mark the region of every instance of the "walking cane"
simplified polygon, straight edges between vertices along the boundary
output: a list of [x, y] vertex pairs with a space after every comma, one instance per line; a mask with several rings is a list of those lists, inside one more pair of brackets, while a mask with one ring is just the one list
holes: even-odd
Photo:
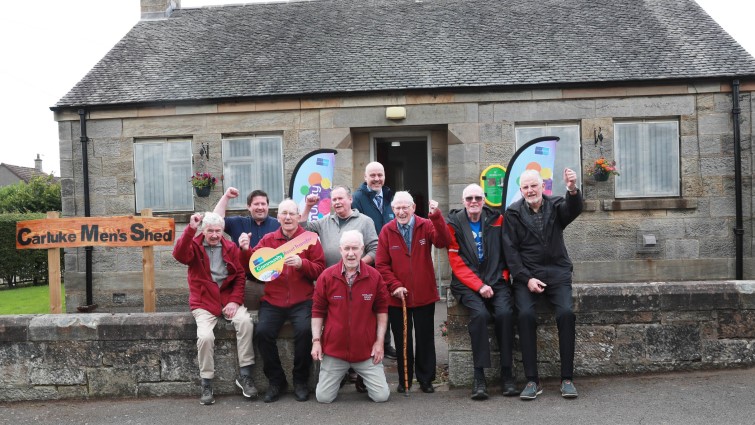
[[406, 302], [405, 298], [406, 294], [405, 292], [402, 297], [403, 328], [403, 358], [404, 362], [403, 369], [404, 376], [405, 390], [404, 396], [409, 398], [409, 393], [410, 383], [408, 382], [407, 343], [408, 334], [407, 317], [407, 313]]

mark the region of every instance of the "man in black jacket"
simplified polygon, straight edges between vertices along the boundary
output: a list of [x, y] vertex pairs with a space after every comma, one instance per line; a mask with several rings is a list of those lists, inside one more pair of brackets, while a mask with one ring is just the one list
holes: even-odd
[[486, 400], [488, 396], [484, 373], [484, 368], [492, 367], [487, 327], [490, 319], [494, 319], [496, 337], [500, 348], [500, 366], [502, 393], [507, 396], [515, 396], [517, 392], [513, 377], [512, 360], [514, 326], [512, 297], [502, 247], [502, 215], [484, 205], [484, 191], [479, 185], [471, 184], [464, 189], [462, 197], [465, 209], [451, 210], [446, 221], [451, 238], [448, 248], [449, 262], [453, 271], [450, 288], [453, 294], [469, 311], [468, 331], [471, 339], [474, 373], [474, 384], [471, 398], [475, 400]]
[[563, 174], [567, 192], [565, 197], [543, 195], [544, 183], [538, 171], [526, 170], [520, 177], [520, 188], [523, 199], [512, 204], [506, 211], [503, 236], [505, 254], [513, 282], [514, 297], [518, 312], [519, 337], [525, 374], [528, 381], [520, 396], [524, 400], [535, 399], [542, 391], [537, 371], [536, 320], [535, 306], [542, 295], [554, 306], [559, 338], [559, 347], [561, 363], [561, 393], [564, 398], [577, 398], [577, 392], [572, 381], [575, 343], [575, 316], [573, 312], [572, 289], [572, 264], [567, 252], [562, 231], [581, 213], [583, 203], [581, 195], [576, 185], [577, 174], [571, 169], [565, 169]]

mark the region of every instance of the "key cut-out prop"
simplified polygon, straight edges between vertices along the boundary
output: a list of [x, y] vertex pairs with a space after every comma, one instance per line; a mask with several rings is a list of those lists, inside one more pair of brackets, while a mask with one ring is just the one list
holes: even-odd
[[279, 277], [283, 270], [285, 259], [291, 256], [302, 252], [317, 242], [318, 238], [317, 234], [313, 232], [305, 232], [275, 249], [266, 247], [259, 249], [252, 254], [249, 265], [252, 274], [261, 281], [265, 282], [269, 282]]

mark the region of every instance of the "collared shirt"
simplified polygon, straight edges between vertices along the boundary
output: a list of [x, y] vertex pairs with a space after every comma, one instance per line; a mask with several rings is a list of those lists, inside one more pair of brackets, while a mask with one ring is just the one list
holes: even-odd
[[543, 234], [544, 224], [543, 211], [542, 204], [538, 211], [534, 211], [527, 203], [527, 210], [530, 214], [530, 218], [531, 218], [533, 223], [541, 236]]
[[210, 262], [210, 269], [213, 280], [220, 286], [228, 276], [228, 271], [227, 266], [222, 256], [222, 244], [218, 244], [214, 246], [210, 245], [206, 240], [202, 242]]
[[415, 222], [415, 217], [413, 214], [408, 223], [404, 225], [397, 223], [400, 231], [407, 245], [409, 252], [411, 252], [411, 247], [413, 231], [414, 226]]
[[357, 264], [356, 270], [351, 274], [349, 274], [345, 266], [345, 264], [342, 265], [342, 274], [345, 278], [349, 287], [351, 288], [357, 276], [359, 275], [360, 271], [360, 264], [361, 263]]

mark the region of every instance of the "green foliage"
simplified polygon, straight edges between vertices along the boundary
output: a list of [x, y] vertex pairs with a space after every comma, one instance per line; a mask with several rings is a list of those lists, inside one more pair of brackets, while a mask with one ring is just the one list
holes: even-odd
[[[0, 315], [23, 314], [45, 314], [50, 313], [49, 296], [49, 288], [46, 286], [31, 286], [10, 290], [0, 290]], [[63, 311], [65, 311], [65, 287], [62, 288]]]
[[0, 213], [23, 213], [57, 211], [61, 211], [62, 207], [61, 198], [61, 189], [60, 184], [55, 182], [53, 176], [36, 176], [31, 178], [29, 183], [22, 182], [0, 188]]
[[47, 249], [38, 249], [16, 250], [16, 223], [19, 221], [40, 219], [45, 218], [45, 214], [37, 213], [28, 214], [0, 214], [0, 259], [0, 278], [4, 279], [8, 287], [14, 287], [19, 282], [30, 281], [36, 284], [47, 283], [48, 277], [47, 264]]

